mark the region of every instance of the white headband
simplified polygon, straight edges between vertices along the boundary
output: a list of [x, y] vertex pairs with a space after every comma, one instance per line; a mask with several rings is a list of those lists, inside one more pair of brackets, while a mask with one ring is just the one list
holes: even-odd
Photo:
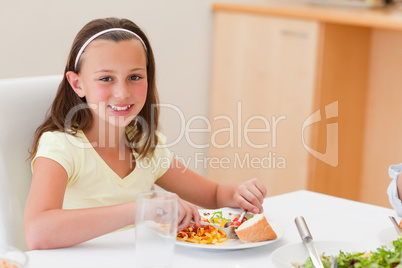
[[122, 28], [109, 28], [111, 29], [104, 30], [94, 35], [87, 40], [80, 49], [77, 55], [75, 62], [74, 69], [78, 68], [77, 67], [78, 62], [82, 54], [85, 49], [94, 39], [103, 34], [114, 31], [122, 31], [130, 33], [140, 40], [146, 52], [147, 50], [147, 48], [144, 42], [139, 36], [139, 35], [129, 30]]

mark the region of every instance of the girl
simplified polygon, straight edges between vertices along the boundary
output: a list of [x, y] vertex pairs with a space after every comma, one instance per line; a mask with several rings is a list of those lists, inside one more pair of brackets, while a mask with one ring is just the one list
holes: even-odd
[[154, 183], [179, 195], [179, 230], [187, 227], [192, 219], [199, 225], [200, 217], [194, 204], [207, 208], [238, 207], [260, 214], [266, 190], [260, 180], [254, 179], [241, 184], [217, 184], [187, 169], [172, 157], [164, 146], [165, 138], [157, 131], [158, 125], [158, 97], [155, 82], [155, 65], [152, 49], [146, 36], [133, 22], [125, 19], [108, 18], [91, 21], [76, 36], [69, 55], [63, 78], [48, 116], [36, 132], [31, 154], [33, 175], [25, 212], [24, 227], [27, 245], [32, 249], [45, 249], [71, 246], [135, 223], [135, 194], [141, 191], [150, 190]]

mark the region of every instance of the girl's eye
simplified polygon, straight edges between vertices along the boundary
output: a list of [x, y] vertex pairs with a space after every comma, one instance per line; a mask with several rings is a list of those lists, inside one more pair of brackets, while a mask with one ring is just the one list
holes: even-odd
[[142, 77], [138, 75], [132, 75], [130, 78], [130, 80], [132, 80], [136, 81], [141, 79]]
[[112, 81], [111, 77], [103, 77], [99, 80], [106, 82]]

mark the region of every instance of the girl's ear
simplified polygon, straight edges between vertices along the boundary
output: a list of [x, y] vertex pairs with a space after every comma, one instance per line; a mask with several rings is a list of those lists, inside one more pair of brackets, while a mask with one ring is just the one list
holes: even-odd
[[78, 74], [72, 71], [68, 71], [66, 74], [66, 77], [69, 83], [77, 95], [81, 98], [85, 97], [85, 92], [81, 87]]

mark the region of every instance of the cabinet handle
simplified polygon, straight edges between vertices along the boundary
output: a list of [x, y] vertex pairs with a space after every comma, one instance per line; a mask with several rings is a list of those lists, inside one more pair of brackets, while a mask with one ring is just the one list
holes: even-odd
[[287, 29], [281, 31], [281, 33], [282, 35], [291, 37], [302, 38], [308, 38], [308, 33], [299, 31], [291, 30], [285, 30]]

